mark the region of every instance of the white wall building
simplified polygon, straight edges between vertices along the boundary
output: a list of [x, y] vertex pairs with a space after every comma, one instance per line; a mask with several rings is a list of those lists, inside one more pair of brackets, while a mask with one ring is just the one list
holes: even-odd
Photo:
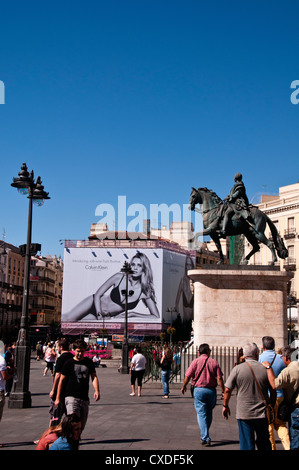
[[[294, 273], [294, 277], [290, 283], [290, 291], [288, 312], [289, 320], [296, 323], [296, 327], [298, 330], [298, 324], [299, 280], [299, 183], [290, 185], [279, 188], [279, 195], [273, 196], [267, 195], [263, 195], [258, 206], [274, 223], [288, 250], [288, 258], [284, 260], [280, 259], [278, 261], [281, 270], [289, 270]], [[264, 245], [260, 243], [260, 251], [251, 258], [250, 264], [263, 265], [268, 265], [271, 261], [272, 256], [270, 250]], [[271, 233], [268, 227], [265, 233], [267, 238], [271, 239]], [[246, 253], [249, 251], [250, 247], [246, 242]]]

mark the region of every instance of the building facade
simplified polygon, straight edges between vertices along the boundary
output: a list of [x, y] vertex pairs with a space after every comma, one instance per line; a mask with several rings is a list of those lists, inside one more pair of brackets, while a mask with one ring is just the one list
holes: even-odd
[[22, 309], [23, 288], [24, 276], [24, 258], [21, 256], [20, 249], [10, 244], [0, 240], [0, 287], [1, 291], [0, 316], [0, 328], [2, 336], [13, 335], [17, 332], [19, 328]]
[[59, 257], [46, 255], [45, 257], [37, 256], [31, 257], [30, 278], [29, 303], [29, 312], [31, 321], [31, 325], [49, 325], [54, 322], [59, 323], [61, 319], [62, 283], [63, 285], [63, 260]]
[[[276, 264], [279, 265], [281, 270], [285, 270], [293, 272], [294, 276], [289, 285], [288, 312], [289, 322], [294, 323], [298, 331], [298, 314], [299, 292], [299, 183], [290, 185], [279, 188], [279, 194], [274, 196], [267, 195], [263, 195], [258, 206], [274, 223], [288, 250], [288, 257], [284, 260], [279, 258]], [[260, 251], [252, 257], [250, 264], [261, 265], [266, 265], [270, 264], [272, 257], [270, 250], [264, 245], [260, 243]], [[265, 233], [267, 238], [271, 239], [271, 233], [268, 226]], [[249, 251], [249, 246], [245, 246], [245, 250]]]
[[[60, 324], [61, 316], [62, 289], [63, 281], [63, 262], [61, 258], [48, 256], [44, 257], [38, 256], [31, 256], [28, 314], [30, 326], [39, 325], [50, 325], [54, 322]], [[16, 338], [19, 330], [22, 311], [25, 259], [21, 252], [20, 248], [0, 240], [0, 330], [1, 336], [6, 336], [10, 338]]]

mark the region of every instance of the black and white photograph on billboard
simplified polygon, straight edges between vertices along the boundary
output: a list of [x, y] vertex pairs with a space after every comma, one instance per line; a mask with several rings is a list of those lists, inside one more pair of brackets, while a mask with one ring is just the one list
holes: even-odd
[[162, 306], [162, 250], [111, 249], [99, 248], [72, 248], [66, 250], [64, 268], [64, 284], [62, 308], [62, 322], [98, 321], [113, 322], [125, 322], [126, 275], [122, 270], [125, 260], [129, 264], [132, 273], [128, 275], [128, 290], [127, 309], [129, 321], [140, 322], [149, 322], [160, 323], [162, 318], [161, 312]]
[[188, 271], [194, 269], [196, 264], [194, 255], [177, 253], [165, 250], [164, 254], [163, 271], [163, 308], [166, 313], [166, 321], [172, 323], [179, 313], [182, 322], [185, 323], [193, 320], [194, 310], [193, 311], [194, 299], [193, 291], [190, 279], [188, 276]]

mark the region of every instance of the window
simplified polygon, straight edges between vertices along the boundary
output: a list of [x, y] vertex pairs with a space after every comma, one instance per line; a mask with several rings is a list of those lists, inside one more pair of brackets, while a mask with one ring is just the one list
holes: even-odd
[[287, 219], [287, 227], [289, 231], [292, 230], [296, 229], [295, 228], [295, 221], [294, 217], [291, 217]]

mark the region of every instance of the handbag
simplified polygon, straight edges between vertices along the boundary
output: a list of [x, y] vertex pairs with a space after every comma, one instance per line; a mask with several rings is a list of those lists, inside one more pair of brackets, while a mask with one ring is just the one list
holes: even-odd
[[252, 373], [258, 388], [260, 394], [265, 405], [266, 416], [269, 424], [272, 424], [274, 421], [274, 409], [272, 405], [266, 401], [262, 392], [259, 384], [252, 368], [248, 362], [245, 363], [249, 366], [249, 367]]
[[290, 419], [291, 414], [294, 409], [294, 401], [299, 389], [299, 386], [293, 395], [290, 401], [289, 401], [285, 399], [279, 404], [277, 411], [277, 418], [281, 421], [288, 422]]
[[196, 379], [195, 378], [192, 385], [191, 383], [190, 389], [191, 395], [193, 398], [194, 394], [194, 390], [195, 386], [194, 385], [198, 380], [208, 360], [208, 358], [207, 358], [203, 366]]

